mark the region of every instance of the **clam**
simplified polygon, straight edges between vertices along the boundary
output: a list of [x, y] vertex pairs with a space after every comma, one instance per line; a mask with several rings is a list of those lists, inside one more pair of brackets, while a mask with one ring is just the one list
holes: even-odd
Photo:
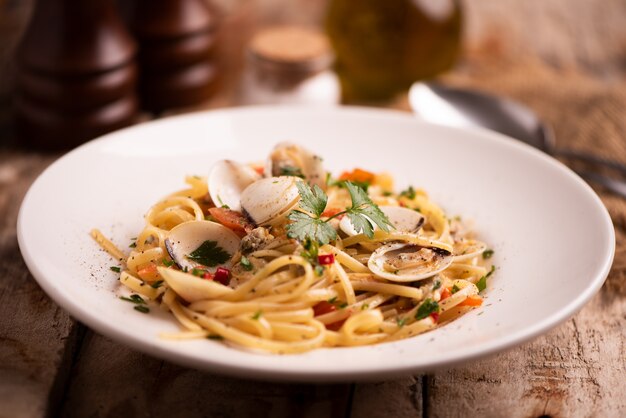
[[287, 142], [283, 142], [276, 145], [270, 155], [266, 163], [265, 174], [268, 177], [285, 176], [296, 176], [302, 178], [311, 185], [318, 185], [321, 189], [326, 189], [326, 173], [322, 164], [322, 158], [312, 153], [301, 146]]
[[231, 209], [237, 211], [241, 211], [240, 198], [244, 189], [254, 182], [262, 178], [255, 170], [250, 167], [231, 160], [219, 160], [212, 168], [209, 174], [208, 181], [209, 194], [213, 202], [217, 206], [226, 206]]
[[301, 179], [291, 176], [281, 176], [261, 179], [251, 184], [242, 192], [241, 199], [241, 206], [243, 211], [257, 226], [272, 225], [283, 219], [286, 214], [297, 205], [300, 198], [296, 184]]
[[449, 251], [439, 248], [422, 246], [410, 243], [396, 243], [385, 244], [372, 253], [368, 262], [368, 267], [375, 275], [392, 281], [401, 282], [407, 282], [425, 279], [431, 277], [447, 268], [453, 262], [453, 256]]
[[159, 273], [171, 289], [172, 289], [185, 300], [188, 302], [193, 302], [221, 297], [232, 293], [232, 289], [212, 280], [207, 280], [176, 270], [162, 267], [158, 267]]
[[486, 244], [478, 240], [470, 239], [463, 238], [454, 242], [453, 247], [453, 253], [455, 262], [467, 260], [473, 258], [482, 254], [487, 248]]
[[[380, 206], [381, 211], [386, 215], [397, 232], [417, 233], [425, 221], [425, 217], [417, 211], [408, 208], [397, 206]], [[349, 219], [346, 215], [341, 221], [339, 225], [340, 229], [349, 236], [357, 235], [357, 232]], [[374, 225], [374, 230], [378, 229], [378, 226]]]
[[220, 266], [231, 267], [231, 257], [239, 250], [240, 238], [231, 230], [218, 223], [207, 221], [190, 221], [178, 225], [169, 231], [165, 241], [166, 248], [173, 261], [182, 269], [202, 268], [212, 271]]

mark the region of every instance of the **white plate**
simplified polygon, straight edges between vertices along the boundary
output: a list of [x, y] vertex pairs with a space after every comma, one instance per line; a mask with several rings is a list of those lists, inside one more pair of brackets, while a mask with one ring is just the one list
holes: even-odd
[[[41, 286], [57, 303], [94, 330], [150, 354], [188, 366], [239, 376], [307, 381], [331, 381], [386, 378], [455, 364], [515, 346], [540, 334], [572, 316], [600, 288], [609, 271], [614, 253], [614, 230], [606, 209], [591, 189], [565, 166], [532, 148], [497, 134], [478, 130], [461, 130], [423, 123], [404, 113], [353, 108], [321, 109], [269, 107], [206, 112], [157, 121], [110, 134], [74, 150], [49, 167], [32, 186], [22, 204], [18, 224], [19, 245], [26, 263]], [[96, 226], [124, 248], [143, 226], [143, 214], [162, 196], [183, 187], [184, 174], [206, 174], [214, 161], [224, 157], [246, 162], [265, 158], [274, 142], [296, 140], [323, 156], [325, 165], [335, 173], [356, 167], [393, 173], [399, 190], [410, 184], [425, 188], [450, 214], [474, 219], [481, 237], [495, 249], [494, 262], [498, 267], [486, 290], [486, 304], [445, 327], [410, 339], [367, 347], [322, 349], [299, 355], [269, 355], [242, 351], [208, 340], [176, 342], [159, 339], [158, 332], [178, 329], [170, 317], [154, 308], [148, 316], [137, 312], [116, 296], [116, 274], [108, 269], [114, 262], [90, 239], [89, 230]]]

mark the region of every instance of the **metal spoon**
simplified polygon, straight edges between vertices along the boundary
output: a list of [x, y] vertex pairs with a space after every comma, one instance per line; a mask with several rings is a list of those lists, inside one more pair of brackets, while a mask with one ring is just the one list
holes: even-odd
[[[528, 108], [514, 101], [471, 90], [448, 87], [434, 83], [416, 82], [411, 88], [409, 94], [409, 102], [414, 112], [425, 120], [436, 123], [460, 127], [472, 127], [481, 126], [520, 140], [551, 155], [564, 157], [610, 168], [626, 174], [626, 165], [597, 156], [555, 147], [554, 134], [549, 126], [541, 122], [537, 115]], [[595, 182], [616, 194], [626, 198], [626, 182], [597, 173], [574, 170], [582, 177], [589, 181]]]

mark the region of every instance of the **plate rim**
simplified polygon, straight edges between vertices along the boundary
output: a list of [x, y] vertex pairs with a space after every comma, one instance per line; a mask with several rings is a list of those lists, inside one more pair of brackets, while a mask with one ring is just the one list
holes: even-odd
[[[89, 141], [63, 155], [42, 171], [30, 186], [21, 203], [17, 220], [17, 236], [19, 249], [29, 270], [37, 282], [53, 301], [77, 320], [97, 332], [143, 353], [185, 366], [221, 374], [261, 380], [312, 382], [336, 382], [380, 380], [452, 367], [494, 355], [525, 343], [551, 330], [575, 315], [602, 287], [611, 269], [615, 252], [615, 231], [609, 212], [593, 189], [569, 168], [559, 161], [536, 149], [513, 138], [482, 128], [459, 128], [426, 122], [407, 112], [389, 109], [378, 109], [356, 106], [321, 108], [304, 106], [249, 106], [192, 112], [180, 115], [171, 116], [128, 127], [102, 136]], [[173, 348], [164, 348], [139, 339], [134, 339], [87, 310], [58, 290], [39, 268], [25, 241], [24, 208], [28, 206], [35, 187], [47, 173], [74, 155], [118, 136], [158, 124], [185, 124], [185, 120], [222, 114], [254, 113], [260, 112], [350, 113], [399, 118], [423, 125], [436, 125], [457, 133], [474, 132], [484, 137], [504, 142], [526, 153], [530, 153], [562, 171], [571, 179], [583, 187], [603, 214], [610, 250], [606, 255], [600, 270], [581, 293], [552, 315], [518, 331], [501, 336], [470, 350], [462, 355], [445, 355], [423, 365], [390, 367], [383, 364], [374, 364], [363, 370], [354, 370], [347, 375], [325, 370], [305, 371], [278, 369], [263, 366], [263, 362], [259, 362], [257, 368], [242, 367], [226, 362], [217, 362], [208, 357], [201, 361]]]

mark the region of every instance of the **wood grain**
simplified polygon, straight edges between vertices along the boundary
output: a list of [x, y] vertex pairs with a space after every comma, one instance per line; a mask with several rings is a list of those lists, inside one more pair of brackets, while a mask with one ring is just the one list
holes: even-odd
[[26, 156], [4, 152], [0, 158], [0, 242], [0, 301], [0, 378], [0, 417], [10, 418], [43, 416], [57, 401], [59, 392], [63, 391], [67, 376], [65, 372], [72, 355], [72, 349], [77, 343], [79, 329], [71, 318], [45, 295], [33, 280], [25, 266], [18, 249], [15, 224], [20, 203], [27, 188], [37, 175], [55, 157]]

